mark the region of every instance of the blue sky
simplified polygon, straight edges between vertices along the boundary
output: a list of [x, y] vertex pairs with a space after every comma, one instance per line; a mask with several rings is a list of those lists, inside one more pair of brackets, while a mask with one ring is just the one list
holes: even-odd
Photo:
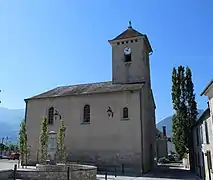
[[187, 0], [165, 0], [161, 1], [157, 0], [137, 0], [133, 1], [121, 0], [93, 0], [89, 1], [85, 0], [30, 0], [2, 0], [0, 3], [0, 22], [1, 26], [0, 31], [0, 90], [1, 88], [0, 98], [2, 102], [1, 106], [9, 108], [24, 108], [25, 106], [23, 99], [29, 97], [60, 85], [64, 85], [111, 80], [111, 48], [107, 41], [113, 38], [126, 29], [128, 25], [128, 20], [132, 21], [133, 28], [148, 35], [151, 44], [154, 51], [151, 57], [151, 71], [152, 83], [157, 109], [157, 121], [167, 116], [172, 114], [171, 91], [171, 79], [172, 67], [180, 65], [188, 66], [192, 69], [197, 102], [199, 108], [206, 108], [207, 98], [198, 96], [213, 76], [213, 1]]

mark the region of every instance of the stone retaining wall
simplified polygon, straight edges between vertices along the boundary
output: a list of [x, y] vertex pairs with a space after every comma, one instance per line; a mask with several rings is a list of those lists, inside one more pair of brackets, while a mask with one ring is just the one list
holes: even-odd
[[69, 178], [71, 180], [96, 180], [97, 168], [93, 166], [82, 165], [74, 164], [65, 164], [67, 165], [61, 164], [57, 164], [59, 165], [37, 165], [37, 169], [28, 169], [18, 170], [17, 173], [16, 177], [21, 179], [21, 178], [25, 179], [34, 180], [34, 179], [39, 180], [37, 179], [46, 180], [67, 180], [68, 174], [67, 168], [70, 167]]
[[[37, 165], [37, 169], [30, 169], [32, 168], [24, 169], [18, 169], [16, 173], [16, 177], [17, 179], [36, 180], [67, 180], [68, 174], [68, 170], [67, 172], [68, 167], [70, 168], [69, 175], [69, 179], [72, 180], [96, 180], [97, 168], [94, 166], [83, 165], [75, 164], [60, 164], [58, 165]], [[8, 178], [12, 178], [13, 176], [13, 170], [0, 170], [0, 180], [8, 180]]]

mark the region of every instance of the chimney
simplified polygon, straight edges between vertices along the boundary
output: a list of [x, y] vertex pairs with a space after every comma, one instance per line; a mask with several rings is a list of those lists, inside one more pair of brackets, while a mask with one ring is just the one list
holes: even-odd
[[163, 128], [163, 136], [166, 137], [166, 126], [161, 127]]

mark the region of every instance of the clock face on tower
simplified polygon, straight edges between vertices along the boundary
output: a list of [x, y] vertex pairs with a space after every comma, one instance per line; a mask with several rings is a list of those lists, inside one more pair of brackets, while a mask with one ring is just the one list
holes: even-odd
[[127, 47], [125, 48], [124, 49], [124, 54], [126, 55], [130, 55], [131, 53], [131, 48]]

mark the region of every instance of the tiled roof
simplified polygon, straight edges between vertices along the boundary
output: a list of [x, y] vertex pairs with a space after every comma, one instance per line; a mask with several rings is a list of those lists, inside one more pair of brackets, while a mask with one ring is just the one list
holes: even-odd
[[110, 41], [125, 39], [128, 38], [139, 37], [137, 36], [142, 36], [144, 35], [134, 29], [130, 27], [129, 28], [119, 35]]
[[114, 84], [110, 81], [106, 82], [94, 83], [75, 85], [65, 86], [58, 87], [43, 93], [32, 97], [24, 100], [34, 99], [47, 98], [56, 97], [67, 96], [78, 95], [89, 94], [100, 93], [115, 92], [120, 91], [137, 90], [141, 88], [144, 83], [145, 82], [141, 82], [136, 84]]

